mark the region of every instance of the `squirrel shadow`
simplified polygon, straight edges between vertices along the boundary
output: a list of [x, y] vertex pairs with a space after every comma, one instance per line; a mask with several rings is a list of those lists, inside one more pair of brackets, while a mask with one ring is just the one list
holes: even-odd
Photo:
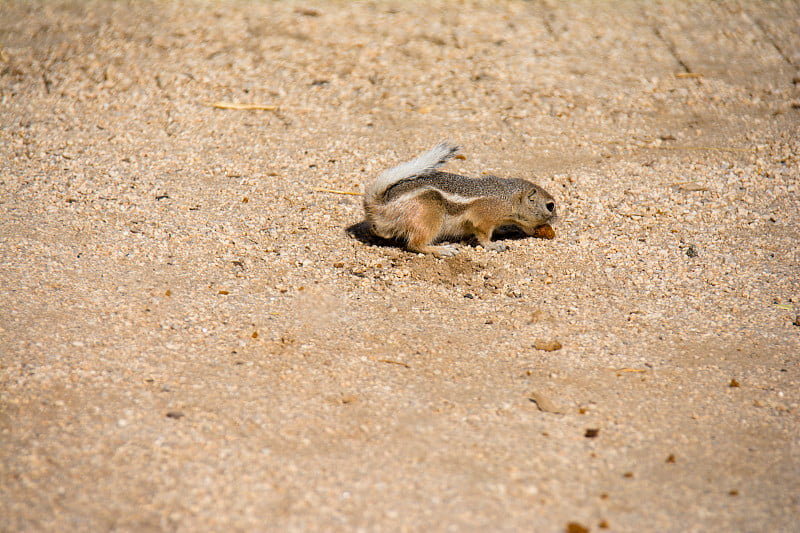
[[[376, 236], [369, 230], [369, 224], [365, 221], [361, 221], [346, 228], [346, 233], [351, 237], [365, 244], [380, 247], [392, 247], [404, 249], [406, 245], [405, 241], [398, 239], [387, 239]], [[540, 238], [529, 235], [516, 226], [512, 225], [498, 227], [493, 234], [493, 240], [498, 238], [504, 240], [520, 240], [530, 238]], [[468, 238], [449, 242], [460, 242], [475, 245], [477, 244], [477, 240], [473, 238]]]
[[405, 248], [405, 242], [399, 239], [387, 239], [376, 236], [369, 230], [369, 225], [366, 221], [362, 221], [347, 227], [346, 232], [350, 237], [368, 245], [383, 247], [394, 247]]

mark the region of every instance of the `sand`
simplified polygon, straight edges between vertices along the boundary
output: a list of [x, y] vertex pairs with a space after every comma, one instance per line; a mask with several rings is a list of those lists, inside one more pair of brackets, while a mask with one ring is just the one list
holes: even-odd
[[[60, 0], [0, 3], [0, 531], [793, 531], [800, 516], [800, 7], [797, 2], [267, 2], [77, 2]], [[444, 138], [461, 144], [464, 156], [447, 164], [448, 172], [530, 178], [555, 196], [560, 215], [553, 240], [504, 235], [510, 250], [498, 254], [462, 241], [454, 258], [434, 259], [376, 241], [363, 231], [360, 192], [381, 170], [408, 159]]]

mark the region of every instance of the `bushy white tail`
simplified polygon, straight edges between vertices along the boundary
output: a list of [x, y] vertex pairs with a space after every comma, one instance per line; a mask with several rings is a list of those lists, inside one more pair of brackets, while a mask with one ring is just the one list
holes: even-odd
[[460, 147], [443, 140], [429, 151], [412, 160], [383, 171], [372, 184], [367, 187], [365, 194], [365, 205], [370, 205], [380, 200], [381, 196], [393, 185], [401, 180], [416, 177], [424, 176], [434, 171], [445, 163], [457, 153]]

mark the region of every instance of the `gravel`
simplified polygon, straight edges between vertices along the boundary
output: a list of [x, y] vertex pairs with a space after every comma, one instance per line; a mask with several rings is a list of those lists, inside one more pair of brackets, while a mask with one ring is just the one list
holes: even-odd
[[[541, 2], [84, 2], [15, 1], [0, 4], [0, 531], [306, 531], [311, 530], [426, 531], [792, 531], [800, 514], [800, 227], [800, 68], [797, 3]], [[499, 254], [462, 242], [458, 256], [442, 260], [410, 253], [364, 234], [360, 191], [384, 168], [408, 159], [446, 137], [463, 146], [464, 158], [449, 162], [449, 172], [532, 178], [558, 200], [554, 240], [504, 235], [510, 250]]]

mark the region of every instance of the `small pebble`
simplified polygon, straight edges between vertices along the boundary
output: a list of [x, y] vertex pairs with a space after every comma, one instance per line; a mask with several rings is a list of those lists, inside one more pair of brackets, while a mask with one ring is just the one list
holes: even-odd
[[554, 340], [537, 339], [534, 344], [534, 346], [537, 350], [548, 351], [556, 351], [562, 348], [562, 344], [557, 340], [553, 339]]

